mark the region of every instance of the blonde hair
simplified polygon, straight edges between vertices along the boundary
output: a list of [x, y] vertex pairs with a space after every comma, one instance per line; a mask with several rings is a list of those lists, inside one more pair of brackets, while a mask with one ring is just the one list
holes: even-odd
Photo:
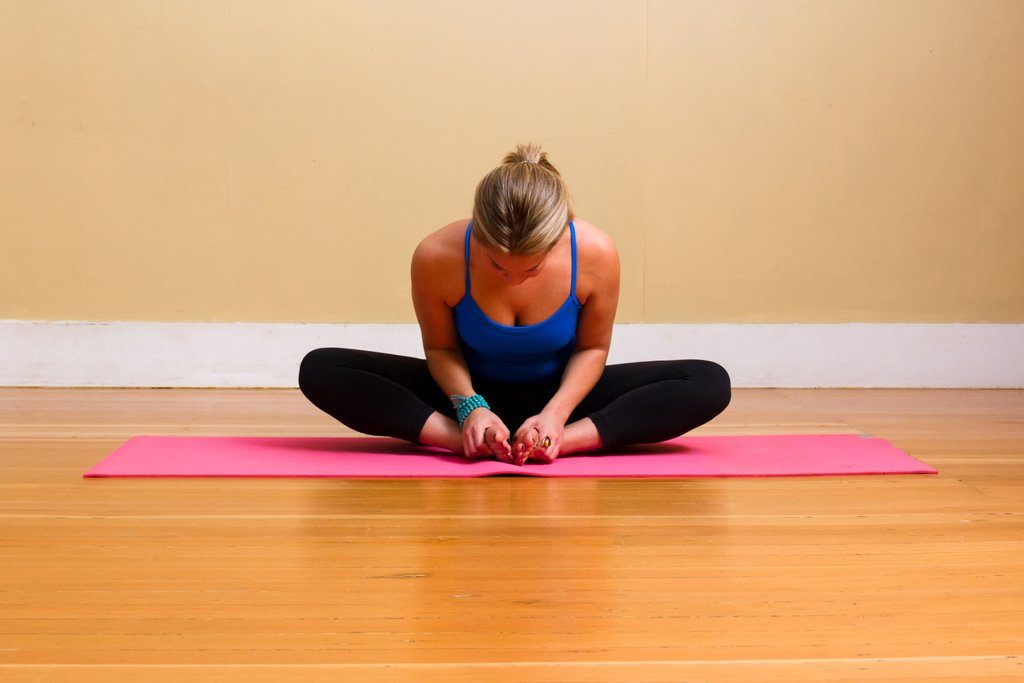
[[506, 154], [500, 165], [489, 172], [479, 183], [476, 189], [472, 214], [473, 222], [472, 234], [485, 245], [503, 254], [532, 255], [550, 250], [557, 242], [570, 220], [574, 219], [571, 195], [561, 175], [539, 145], [531, 142], [517, 145], [515, 150]]

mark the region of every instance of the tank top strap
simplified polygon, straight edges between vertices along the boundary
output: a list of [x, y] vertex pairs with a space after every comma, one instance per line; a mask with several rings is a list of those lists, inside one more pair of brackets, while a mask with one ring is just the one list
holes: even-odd
[[572, 267], [571, 279], [570, 296], [575, 299], [577, 271], [577, 248], [575, 230], [573, 222], [570, 219], [571, 243], [571, 269]]
[[465, 237], [465, 296], [468, 297], [470, 290], [470, 271], [469, 267], [470, 257], [470, 239], [472, 224], [472, 219], [467, 226]]

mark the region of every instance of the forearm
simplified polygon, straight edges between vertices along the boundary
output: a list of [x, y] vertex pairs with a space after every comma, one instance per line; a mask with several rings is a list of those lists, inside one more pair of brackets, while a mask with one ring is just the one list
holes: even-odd
[[440, 349], [429, 349], [425, 351], [425, 356], [431, 376], [448, 397], [457, 394], [465, 396], [470, 396], [474, 394], [471, 378], [464, 358], [460, 350]]
[[603, 373], [608, 353], [607, 349], [595, 348], [575, 351], [568, 361], [559, 389], [544, 408], [543, 412], [552, 414], [565, 422], [583, 399], [597, 383]]

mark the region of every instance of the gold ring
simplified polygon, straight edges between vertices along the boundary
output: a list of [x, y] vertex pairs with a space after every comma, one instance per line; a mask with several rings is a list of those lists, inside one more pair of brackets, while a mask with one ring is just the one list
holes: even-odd
[[543, 444], [542, 443], [543, 447], [550, 447], [551, 443], [550, 437], [545, 437]]

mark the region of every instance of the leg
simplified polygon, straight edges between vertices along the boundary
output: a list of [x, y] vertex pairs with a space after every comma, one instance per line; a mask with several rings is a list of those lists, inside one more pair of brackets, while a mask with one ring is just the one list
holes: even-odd
[[394, 437], [418, 443], [422, 435], [428, 444], [448, 447], [455, 444], [451, 437], [459, 435], [454, 408], [430, 374], [425, 359], [355, 349], [333, 348], [318, 348], [306, 354], [301, 363], [299, 373], [299, 389], [314, 405], [352, 429], [367, 434]]
[[654, 443], [677, 437], [711, 420], [726, 408], [731, 398], [731, 384], [727, 371], [716, 363], [704, 360], [669, 360], [629, 363], [606, 366], [602, 377], [569, 418], [565, 445], [578, 450], [591, 450], [596, 432], [602, 449], [617, 448], [633, 444]]

